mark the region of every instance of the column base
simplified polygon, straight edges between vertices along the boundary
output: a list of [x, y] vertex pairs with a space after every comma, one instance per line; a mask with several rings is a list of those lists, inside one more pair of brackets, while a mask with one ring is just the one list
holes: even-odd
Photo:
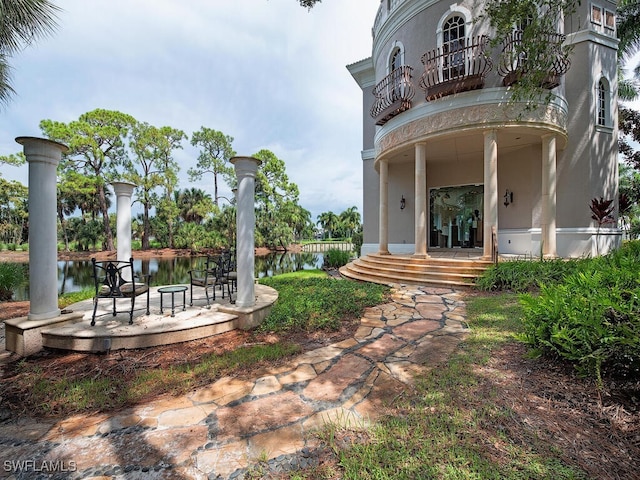
[[430, 257], [427, 253], [414, 253], [413, 255], [412, 253], [412, 258], [425, 259], [431, 258]]
[[380, 250], [376, 253], [379, 255], [391, 255], [391, 253], [387, 250]]
[[39, 313], [35, 313], [29, 312], [27, 318], [31, 321], [38, 321], [50, 319], [58, 317], [62, 314], [60, 309], [56, 309], [49, 312]]

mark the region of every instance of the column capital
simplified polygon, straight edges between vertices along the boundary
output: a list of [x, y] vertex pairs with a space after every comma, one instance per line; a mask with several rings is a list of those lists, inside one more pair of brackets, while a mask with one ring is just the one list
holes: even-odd
[[131, 196], [132, 193], [136, 185], [133, 183], [125, 181], [114, 181], [116, 182], [111, 182], [114, 192], [117, 196]]
[[262, 161], [253, 157], [241, 156], [232, 157], [229, 162], [234, 165], [237, 176], [254, 176], [257, 171], [258, 167], [262, 164]]
[[16, 142], [23, 146], [24, 153], [28, 163], [34, 162], [49, 163], [57, 166], [57, 165], [61, 159], [62, 153], [65, 153], [69, 150], [67, 146], [58, 142], [43, 138], [27, 136], [15, 137]]

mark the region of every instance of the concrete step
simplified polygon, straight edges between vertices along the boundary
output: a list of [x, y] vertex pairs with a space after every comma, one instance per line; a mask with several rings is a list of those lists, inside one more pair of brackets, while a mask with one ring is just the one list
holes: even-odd
[[428, 284], [455, 286], [471, 286], [475, 284], [475, 279], [483, 273], [492, 263], [488, 261], [477, 259], [416, 258], [408, 255], [390, 255], [370, 254], [357, 259], [341, 268], [340, 272], [343, 276], [358, 280], [387, 284], [400, 283], [421, 285]]

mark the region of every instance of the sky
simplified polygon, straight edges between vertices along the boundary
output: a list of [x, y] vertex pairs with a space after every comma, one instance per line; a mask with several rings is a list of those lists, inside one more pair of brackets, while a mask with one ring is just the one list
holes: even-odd
[[[379, 0], [324, 0], [309, 11], [293, 0], [59, 0], [55, 3], [62, 8], [58, 19], [59, 27], [51, 37], [41, 39], [10, 59], [13, 86], [17, 93], [6, 107], [0, 106], [0, 156], [22, 151], [14, 139], [19, 136], [43, 136], [38, 124], [43, 118], [68, 123], [97, 108], [121, 111], [157, 127], [168, 126], [183, 130], [189, 137], [203, 126], [220, 131], [234, 138], [232, 146], [238, 155], [248, 156], [268, 148], [284, 161], [289, 179], [300, 188], [300, 205], [310, 211], [315, 222], [321, 212], [332, 211], [337, 214], [354, 205], [362, 214], [362, 92], [345, 67], [371, 55], [371, 31]], [[190, 183], [186, 171], [197, 164], [198, 149], [186, 141], [174, 155], [181, 168], [179, 189], [199, 187], [213, 196], [213, 180], [210, 175]], [[2, 177], [28, 184], [28, 166], [14, 167], [2, 165]], [[227, 186], [219, 194], [231, 197]]]

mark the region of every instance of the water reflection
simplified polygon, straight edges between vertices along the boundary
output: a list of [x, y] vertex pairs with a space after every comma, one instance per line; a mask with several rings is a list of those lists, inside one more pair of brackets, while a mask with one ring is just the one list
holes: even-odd
[[[154, 286], [185, 283], [189, 282], [189, 270], [195, 267], [200, 260], [198, 257], [175, 257], [173, 258], [155, 258], [144, 260], [134, 260], [134, 270], [138, 273], [151, 274], [151, 285]], [[255, 277], [262, 278], [295, 271], [320, 268], [323, 262], [323, 255], [319, 253], [272, 253], [265, 256], [259, 256], [255, 258]], [[94, 287], [91, 261], [58, 261], [58, 294], [73, 292]], [[13, 299], [17, 301], [28, 300], [28, 284], [15, 290]]]

